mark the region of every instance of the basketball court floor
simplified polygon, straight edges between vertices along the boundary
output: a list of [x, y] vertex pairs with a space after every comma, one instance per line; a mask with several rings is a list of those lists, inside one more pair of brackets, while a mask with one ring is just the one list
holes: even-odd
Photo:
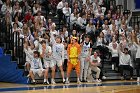
[[31, 84], [27, 85], [18, 84], [6, 83], [0, 83], [0, 92], [3, 93], [140, 93], [140, 82], [132, 81], [107, 81], [109, 82], [95, 83], [84, 83], [78, 84], [74, 83], [68, 84], [61, 84], [59, 83], [55, 85], [42, 85], [44, 84], [30, 85]]

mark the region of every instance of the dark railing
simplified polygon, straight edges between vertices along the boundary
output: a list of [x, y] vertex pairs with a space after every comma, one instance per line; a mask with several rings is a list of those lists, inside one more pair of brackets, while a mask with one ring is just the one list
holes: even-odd
[[25, 56], [23, 44], [24, 43], [24, 39], [22, 38], [20, 38], [20, 33], [18, 32], [14, 32], [13, 33], [11, 24], [6, 24], [6, 21], [3, 20], [6, 20], [2, 18], [1, 20], [0, 18], [0, 44], [1, 42], [0, 47], [2, 47], [1, 43], [2, 44], [5, 46], [3, 46], [5, 54], [11, 54], [12, 58], [12, 60], [17, 60], [17, 62], [20, 67], [25, 64]]
[[110, 4], [110, 5], [115, 6], [116, 6], [116, 0], [109, 0]]
[[129, 25], [133, 27], [136, 25], [138, 25], [140, 28], [140, 16], [132, 16], [130, 21]]
[[12, 47], [13, 53], [12, 55], [16, 57], [18, 60], [18, 65], [21, 66], [25, 64], [25, 57], [24, 53], [25, 55], [24, 51], [23, 42], [24, 44], [24, 39], [20, 37], [20, 33], [18, 32], [13, 32], [12, 35], [12, 43], [13, 49]]

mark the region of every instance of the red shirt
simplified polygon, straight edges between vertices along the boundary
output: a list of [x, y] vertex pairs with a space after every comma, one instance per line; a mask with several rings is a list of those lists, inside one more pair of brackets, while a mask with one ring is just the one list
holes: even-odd
[[27, 13], [24, 18], [24, 22], [29, 22], [27, 21], [32, 20], [33, 23], [34, 21], [34, 16], [33, 16], [28, 13]]

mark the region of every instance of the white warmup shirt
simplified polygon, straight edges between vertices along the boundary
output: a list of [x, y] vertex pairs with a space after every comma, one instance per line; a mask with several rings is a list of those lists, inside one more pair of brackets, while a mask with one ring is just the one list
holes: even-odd
[[50, 32], [51, 36], [52, 44], [52, 55], [54, 59], [59, 60], [63, 60], [64, 62], [64, 45], [61, 43], [56, 43], [55, 39], [52, 33], [53, 32]]
[[130, 55], [129, 54], [125, 54], [122, 52], [120, 52], [119, 55], [120, 56], [119, 59], [119, 65], [128, 65], [132, 66], [131, 59]]
[[82, 24], [86, 24], [86, 19], [81, 18], [83, 17], [78, 17], [78, 20], [77, 18], [78, 25], [83, 26], [85, 26]]
[[40, 54], [43, 54], [43, 59], [49, 61], [52, 59], [52, 56], [47, 56], [49, 55], [47, 54], [52, 52], [52, 50], [50, 46], [46, 46], [46, 48], [43, 52], [42, 46], [39, 50]]
[[71, 8], [64, 7], [63, 10], [64, 15], [66, 16], [70, 16], [71, 14]]
[[42, 63], [40, 58], [35, 58], [32, 56], [27, 52], [27, 57], [28, 55], [31, 60], [30, 65], [31, 65], [31, 69], [41, 69], [43, 72], [43, 68]]
[[[28, 49], [24, 48], [24, 52], [26, 53], [26, 62], [31, 62], [31, 58], [29, 57], [32, 56], [33, 58], [34, 52], [33, 54], [34, 50], [34, 48], [32, 51], [32, 49], [28, 47]], [[28, 54], [27, 55], [27, 53], [28, 53]], [[30, 55], [30, 56], [29, 56], [29, 55]]]
[[[90, 62], [93, 63], [100, 63], [101, 61], [100, 57], [95, 58], [93, 54], [90, 58]], [[91, 65], [90, 63], [90, 67], [94, 67]]]
[[62, 9], [64, 7], [64, 3], [62, 1], [58, 3], [57, 8], [58, 9]]
[[118, 49], [118, 43], [116, 41], [117, 46], [115, 50], [113, 47], [113, 43], [112, 42], [108, 45], [110, 46], [106, 46], [110, 49], [108, 50], [111, 50], [112, 57], [118, 57], [119, 52]]
[[137, 47], [136, 58], [140, 58], [140, 45], [138, 45], [135, 43], [134, 43], [136, 46]]

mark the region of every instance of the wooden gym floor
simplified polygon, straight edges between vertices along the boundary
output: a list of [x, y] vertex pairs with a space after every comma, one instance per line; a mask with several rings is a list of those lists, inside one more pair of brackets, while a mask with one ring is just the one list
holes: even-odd
[[74, 83], [68, 84], [59, 84], [59, 83], [55, 85], [42, 85], [44, 84], [30, 85], [15, 84], [9, 83], [0, 83], [0, 92], [3, 93], [140, 93], [140, 82], [132, 81], [107, 81], [109, 82], [95, 83], [86, 83], [78, 84]]

